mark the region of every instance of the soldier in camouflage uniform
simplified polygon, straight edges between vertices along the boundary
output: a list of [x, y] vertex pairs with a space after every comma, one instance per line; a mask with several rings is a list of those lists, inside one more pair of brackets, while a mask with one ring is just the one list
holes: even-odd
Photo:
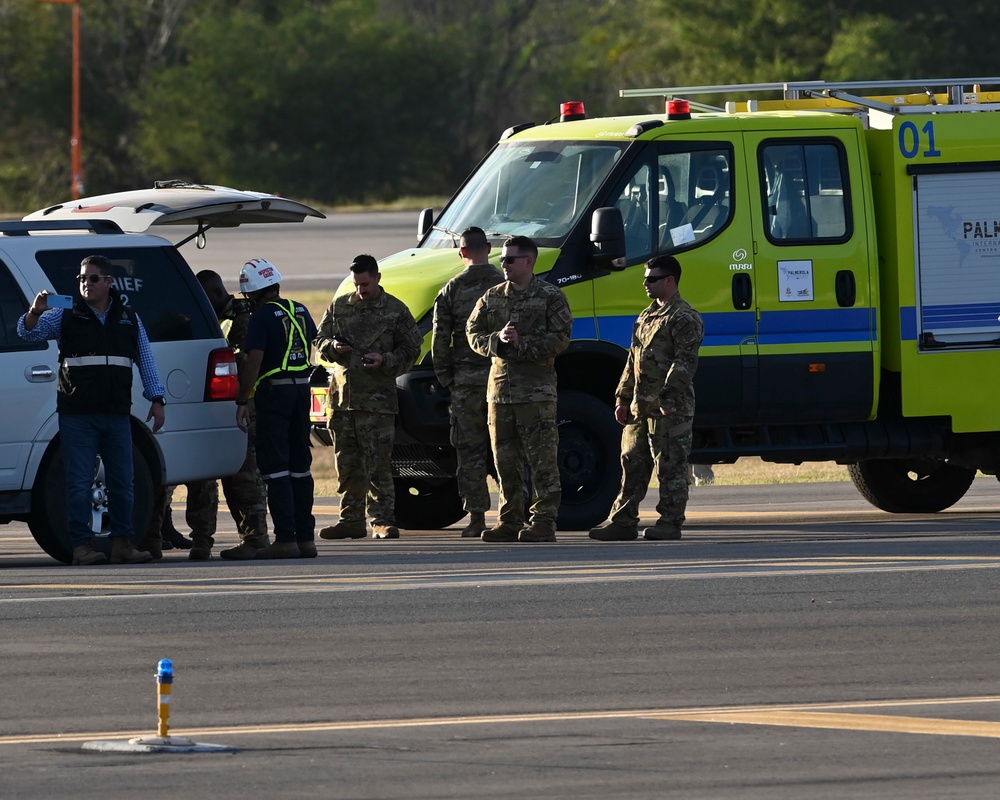
[[646, 494], [655, 467], [659, 485], [658, 519], [655, 525], [644, 530], [644, 538], [652, 540], [680, 539], [689, 491], [687, 459], [691, 448], [695, 400], [693, 381], [704, 331], [701, 316], [678, 294], [682, 268], [673, 256], [656, 256], [647, 263], [644, 285], [652, 303], [639, 316], [635, 324], [629, 354], [616, 394], [615, 418], [624, 427], [621, 449], [623, 476], [621, 489], [608, 521], [590, 532], [590, 537], [602, 541], [632, 540], [638, 538], [639, 506]]
[[[499, 524], [481, 533], [483, 541], [555, 542], [556, 518], [561, 499], [558, 459], [557, 401], [555, 357], [569, 346], [573, 319], [567, 299], [560, 289], [533, 276], [538, 249], [529, 237], [514, 236], [504, 242], [501, 263], [507, 281], [490, 289], [478, 300], [467, 325], [468, 341], [475, 352], [492, 358], [487, 394], [490, 436], [500, 487]], [[530, 525], [524, 526], [524, 465], [529, 465], [533, 496]]]
[[503, 274], [487, 262], [491, 248], [484, 230], [471, 226], [460, 235], [459, 252], [465, 269], [446, 284], [438, 294], [434, 304], [432, 350], [435, 371], [440, 384], [450, 390], [451, 442], [456, 452], [458, 489], [471, 520], [460, 535], [464, 537], [478, 537], [486, 530], [485, 513], [491, 506], [487, 481], [490, 451], [486, 390], [491, 361], [471, 350], [464, 330], [475, 304], [485, 291], [503, 281]]
[[[222, 479], [223, 492], [236, 526], [240, 541], [238, 546], [223, 551], [219, 554], [226, 559], [250, 560], [255, 558], [257, 550], [268, 546], [269, 542], [266, 507], [266, 488], [257, 468], [255, 447], [256, 423], [252, 400], [250, 400], [250, 425], [248, 430], [246, 459], [236, 474]], [[215, 271], [205, 270], [196, 275], [206, 293], [218, 317], [229, 344], [235, 351], [238, 371], [242, 372], [247, 357], [242, 348], [253, 307], [249, 300], [234, 297], [225, 287], [223, 280]], [[188, 491], [186, 522], [191, 526], [194, 546], [188, 556], [193, 560], [207, 560], [211, 558], [219, 504], [218, 484], [214, 479], [187, 485]]]
[[341, 500], [339, 523], [319, 531], [323, 539], [364, 538], [367, 534], [365, 509], [371, 518], [374, 538], [398, 538], [399, 532], [395, 522], [395, 497], [391, 466], [395, 419], [398, 408], [395, 378], [413, 367], [423, 341], [409, 308], [381, 288], [377, 260], [366, 254], [357, 256], [350, 267], [356, 291], [334, 298], [323, 317], [313, 344], [321, 356], [333, 365], [329, 396], [329, 429], [332, 433]]

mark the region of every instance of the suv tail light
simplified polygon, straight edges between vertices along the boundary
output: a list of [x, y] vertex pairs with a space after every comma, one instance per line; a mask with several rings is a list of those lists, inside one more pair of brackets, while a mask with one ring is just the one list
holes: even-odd
[[205, 396], [206, 401], [229, 400], [235, 400], [238, 396], [239, 380], [234, 352], [231, 348], [214, 349], [209, 355]]
[[318, 365], [313, 368], [310, 374], [311, 405], [310, 420], [314, 426], [324, 427], [328, 424], [327, 403], [330, 374], [325, 367]]

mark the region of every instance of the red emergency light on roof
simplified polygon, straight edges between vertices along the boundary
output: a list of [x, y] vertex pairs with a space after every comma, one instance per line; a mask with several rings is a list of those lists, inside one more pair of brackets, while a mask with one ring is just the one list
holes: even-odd
[[691, 117], [689, 101], [685, 100], [672, 99], [667, 101], [666, 108], [668, 119], [673, 120], [690, 119]]
[[560, 122], [586, 119], [586, 113], [584, 103], [580, 101], [563, 102], [560, 106]]

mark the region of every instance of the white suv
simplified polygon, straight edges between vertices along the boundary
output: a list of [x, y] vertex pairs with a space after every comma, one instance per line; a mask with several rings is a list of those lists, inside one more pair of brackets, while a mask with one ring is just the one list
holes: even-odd
[[[198, 225], [195, 236], [203, 237], [209, 228], [259, 222], [300, 222], [307, 216], [324, 216], [312, 208], [277, 196], [167, 181], [147, 190], [77, 200], [30, 214], [22, 221], [0, 222], [0, 522], [26, 521], [36, 541], [52, 558], [69, 563], [72, 553], [66, 522], [64, 479], [56, 412], [57, 342], [25, 342], [16, 335], [17, 322], [40, 290], [75, 296], [80, 262], [86, 255], [101, 254], [114, 264], [114, 284], [144, 322], [167, 393], [166, 425], [155, 436], [143, 420], [148, 410], [138, 375], [133, 382], [133, 453], [135, 477], [134, 527], [140, 539], [149, 526], [155, 488], [233, 474], [245, 458], [246, 436], [235, 424], [236, 364], [210, 303], [178, 249], [166, 239], [145, 233], [152, 225]], [[102, 463], [95, 464], [93, 530], [100, 537], [107, 508]]]

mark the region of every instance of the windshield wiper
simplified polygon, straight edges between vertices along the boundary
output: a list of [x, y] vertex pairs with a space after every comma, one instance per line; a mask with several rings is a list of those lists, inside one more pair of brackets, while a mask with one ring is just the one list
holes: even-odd
[[461, 234], [455, 232], [445, 227], [437, 225], [433, 225], [430, 229], [442, 232], [452, 237], [455, 247], [459, 247], [459, 242]]

